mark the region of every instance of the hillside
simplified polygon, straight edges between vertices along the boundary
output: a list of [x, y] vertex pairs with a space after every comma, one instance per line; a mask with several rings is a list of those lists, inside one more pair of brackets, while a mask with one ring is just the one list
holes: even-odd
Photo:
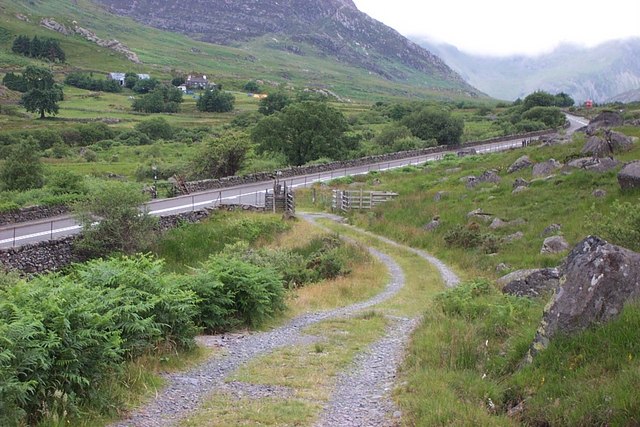
[[[109, 11], [123, 13], [122, 5], [117, 2], [101, 5], [88, 0], [63, 0], [20, 2], [13, 0], [0, 4], [0, 71], [20, 68], [30, 61], [10, 53], [11, 42], [17, 34], [29, 34], [57, 38], [68, 53], [67, 68], [101, 72], [124, 70], [151, 73], [162, 79], [178, 73], [201, 72], [212, 76], [218, 82], [237, 87], [252, 79], [260, 79], [272, 87], [282, 85], [295, 89], [311, 88], [328, 90], [343, 98], [371, 101], [391, 97], [452, 99], [484, 97], [481, 93], [466, 83], [437, 57], [405, 39], [396, 32], [361, 13], [349, 2], [328, 2], [315, 9], [303, 3], [275, 7], [275, 3], [261, 2], [261, 9], [256, 4], [191, 2], [178, 8], [173, 2], [160, 7], [149, 2], [135, 2], [130, 16], [163, 29], [155, 29]], [[85, 32], [77, 32], [77, 26], [105, 42], [117, 40], [138, 57], [140, 64], [131, 61], [123, 54], [86, 39]], [[41, 27], [44, 18], [54, 20], [57, 31]], [[232, 28], [248, 28], [252, 31], [231, 31]], [[142, 19], [153, 10], [153, 19]], [[288, 14], [289, 7], [300, 13]], [[165, 29], [180, 31], [184, 34], [171, 33]], [[210, 33], [209, 28], [215, 28], [216, 37]]]
[[513, 100], [539, 89], [554, 93], [563, 92], [568, 93], [579, 103], [589, 99], [599, 102], [606, 102], [617, 95], [640, 88], [640, 38], [610, 42], [591, 48], [583, 48], [567, 45], [561, 46], [551, 53], [533, 57], [525, 56], [492, 57], [467, 54], [450, 45], [439, 45], [420, 39], [419, 44], [439, 55], [455, 70], [461, 74], [469, 83], [492, 96], [500, 99]]

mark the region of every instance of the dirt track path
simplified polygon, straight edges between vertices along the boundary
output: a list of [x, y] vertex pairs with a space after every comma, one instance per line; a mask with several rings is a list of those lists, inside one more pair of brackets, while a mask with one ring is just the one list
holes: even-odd
[[[201, 344], [221, 346], [225, 351], [224, 356], [217, 356], [188, 371], [165, 376], [168, 384], [151, 402], [134, 412], [127, 418], [111, 425], [115, 427], [152, 427], [179, 425], [180, 420], [194, 412], [210, 394], [216, 391], [224, 391], [231, 394], [255, 397], [286, 397], [287, 390], [282, 390], [277, 387], [255, 385], [236, 382], [225, 382], [226, 378], [245, 363], [283, 347], [312, 343], [317, 339], [301, 332], [306, 327], [325, 320], [348, 317], [393, 297], [404, 285], [405, 279], [401, 268], [391, 257], [373, 248], [367, 248], [371, 253], [387, 266], [391, 278], [384, 290], [373, 298], [356, 304], [327, 311], [302, 315], [282, 326], [266, 332], [201, 337]], [[402, 360], [404, 351], [411, 333], [419, 323], [420, 318], [405, 318], [393, 317], [390, 321], [384, 336], [356, 357], [351, 367], [339, 377], [332, 397], [322, 412], [316, 426], [388, 426], [397, 424], [400, 414], [390, 396], [397, 369]], [[451, 286], [458, 282], [457, 276], [442, 263], [424, 252], [406, 248], [433, 263], [440, 271], [446, 284]], [[330, 215], [301, 215], [305, 220], [315, 223], [315, 219], [321, 217], [337, 220], [342, 218]], [[389, 240], [373, 235], [389, 244], [401, 246]]]

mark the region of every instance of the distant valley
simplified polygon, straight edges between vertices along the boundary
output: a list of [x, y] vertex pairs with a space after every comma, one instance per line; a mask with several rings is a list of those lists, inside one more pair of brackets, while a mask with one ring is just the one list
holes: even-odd
[[553, 93], [564, 92], [569, 94], [579, 103], [591, 99], [598, 103], [614, 101], [628, 102], [640, 99], [640, 38], [608, 42], [592, 48], [583, 48], [567, 45], [561, 46], [552, 52], [534, 57], [524, 56], [493, 57], [468, 54], [450, 45], [434, 43], [426, 40], [415, 40], [421, 45], [439, 56], [473, 86], [495, 98], [506, 100], [521, 98], [536, 90], [545, 90]]

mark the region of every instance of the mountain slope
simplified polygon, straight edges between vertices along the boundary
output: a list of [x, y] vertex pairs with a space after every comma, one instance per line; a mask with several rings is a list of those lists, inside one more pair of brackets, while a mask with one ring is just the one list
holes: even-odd
[[393, 81], [414, 81], [438, 90], [449, 90], [476, 97], [478, 92], [447, 66], [441, 59], [402, 36], [396, 31], [360, 12], [351, 0], [326, 0], [321, 2], [310, 0], [168, 0], [164, 1], [152, 0], [95, 0], [107, 7], [109, 11], [131, 17], [142, 23], [158, 28], [182, 33], [203, 41], [240, 47], [253, 40], [267, 37], [273, 42], [268, 47], [303, 56], [307, 54], [306, 46], [311, 46], [328, 58], [337, 58], [340, 62], [359, 67]]
[[570, 94], [578, 103], [590, 98], [597, 102], [604, 102], [619, 94], [640, 88], [640, 38], [608, 42], [593, 48], [582, 48], [564, 45], [550, 53], [533, 57], [522, 56], [496, 57], [477, 56], [462, 52], [450, 45], [439, 45], [421, 39], [419, 43], [439, 55], [471, 84], [492, 96], [501, 99], [513, 100], [539, 89], [554, 93], [563, 92]]

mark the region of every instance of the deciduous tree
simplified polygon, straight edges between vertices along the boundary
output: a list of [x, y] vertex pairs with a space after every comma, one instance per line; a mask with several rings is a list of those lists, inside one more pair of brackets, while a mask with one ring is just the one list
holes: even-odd
[[290, 105], [281, 112], [265, 117], [254, 128], [251, 137], [258, 145], [259, 152], [270, 152], [283, 154], [292, 165], [300, 165], [324, 157], [336, 160], [346, 158], [351, 150], [356, 150], [358, 141], [351, 138], [345, 138], [344, 132], [349, 128], [345, 118], [340, 111], [322, 102], [303, 102]]

